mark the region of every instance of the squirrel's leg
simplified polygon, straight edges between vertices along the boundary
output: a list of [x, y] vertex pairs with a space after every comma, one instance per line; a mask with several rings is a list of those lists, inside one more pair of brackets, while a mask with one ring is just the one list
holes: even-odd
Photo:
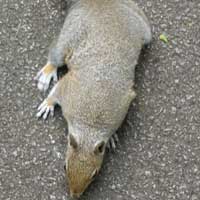
[[152, 40], [152, 34], [151, 29], [149, 25], [147, 25], [145, 26], [144, 37], [144, 45], [146, 46], [150, 44]]
[[141, 27], [143, 31], [143, 35], [144, 43], [145, 46], [151, 43], [152, 39], [152, 36], [151, 27], [149, 23], [149, 21], [144, 13], [142, 9], [140, 9], [132, 0], [131, 3], [130, 7], [132, 7], [136, 14], [137, 12], [138, 16], [138, 20], [140, 21]]
[[54, 82], [57, 82], [58, 78], [57, 75], [57, 71], [58, 67], [64, 66], [70, 57], [72, 53], [72, 51], [70, 50], [66, 50], [63, 45], [57, 45], [57, 39], [56, 41], [55, 39], [50, 48], [47, 64], [40, 70], [35, 78], [38, 82], [38, 89], [42, 91], [46, 91], [49, 87], [51, 80], [53, 79]]
[[53, 117], [54, 113], [54, 108], [56, 104], [60, 104], [59, 100], [59, 96], [60, 80], [52, 89], [48, 96], [41, 104], [38, 108], [38, 112], [36, 116], [39, 117], [37, 118], [43, 117], [43, 119], [47, 119], [47, 118], [50, 112]]
[[[130, 88], [132, 89], [128, 90], [127, 95], [125, 95], [123, 100], [122, 101], [122, 105], [127, 108], [128, 106], [129, 108], [130, 104], [136, 96], [136, 93], [132, 87]], [[116, 147], [119, 142], [119, 139], [117, 133], [115, 133], [117, 132], [113, 133], [109, 140], [107, 144], [107, 147], [110, 151], [111, 149], [115, 151]]]
[[141, 27], [143, 38], [144, 44], [143, 42], [144, 46], [146, 46], [150, 44], [152, 40], [152, 36], [151, 27], [146, 17], [142, 11], [141, 12], [140, 20], [141, 22]]
[[38, 82], [37, 86], [40, 91], [46, 91], [49, 87], [50, 83], [52, 79], [56, 82], [57, 80], [57, 68], [49, 62], [37, 73], [37, 74], [35, 78]]

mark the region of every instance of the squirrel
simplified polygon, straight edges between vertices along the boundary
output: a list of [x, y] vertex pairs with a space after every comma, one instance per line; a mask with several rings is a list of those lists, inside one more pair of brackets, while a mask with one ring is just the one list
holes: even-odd
[[[53, 114], [56, 103], [61, 106], [64, 117], [68, 124], [68, 143], [66, 155], [66, 175], [68, 182], [70, 192], [70, 196], [79, 198], [99, 172], [104, 158], [106, 146], [110, 144], [115, 149], [115, 143], [118, 139], [115, 134], [127, 114], [130, 104], [136, 96], [134, 89], [135, 66], [137, 65], [139, 55], [144, 45], [148, 45], [152, 39], [151, 28], [147, 18], [141, 9], [131, 0], [75, 0], [69, 10], [62, 29], [59, 35], [53, 43], [50, 48], [47, 64], [40, 70], [36, 77], [38, 84], [38, 88], [42, 91], [46, 91], [49, 87], [51, 81], [53, 80], [57, 82], [50, 92], [48, 96], [41, 104], [38, 109], [37, 117], [43, 117], [45, 120], [49, 114]], [[57, 69], [63, 65], [67, 65], [68, 71], [59, 81], [57, 75]]]

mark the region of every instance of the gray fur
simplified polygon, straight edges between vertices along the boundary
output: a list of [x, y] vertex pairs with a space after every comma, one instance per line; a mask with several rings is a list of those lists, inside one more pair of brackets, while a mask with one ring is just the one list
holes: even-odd
[[[56, 42], [49, 55], [49, 61], [57, 67], [64, 63], [68, 64], [69, 72], [57, 83], [56, 92], [52, 95], [52, 99], [56, 99], [62, 108], [63, 114], [68, 123], [69, 129], [69, 133], [73, 135], [81, 150], [81, 155], [86, 156], [94, 150], [94, 145], [98, 142], [103, 141], [107, 144], [111, 137], [120, 126], [126, 115], [131, 102], [135, 98], [134, 85], [135, 67], [143, 45], [150, 43], [152, 37], [150, 27], [147, 19], [143, 12], [130, 0], [80, 0], [75, 2], [70, 9], [62, 30]], [[67, 159], [67, 164], [70, 158], [69, 152], [74, 152], [68, 148]]]
[[[111, 133], [104, 136], [108, 140], [111, 134], [115, 132], [120, 125], [127, 113], [130, 103], [135, 96], [133, 89], [134, 84], [135, 68], [141, 49], [143, 45], [150, 42], [151, 38], [151, 32], [147, 20], [142, 11], [138, 9], [132, 1], [112, 0], [83, 0], [76, 3], [69, 13], [67, 17], [56, 46], [62, 49], [73, 49], [73, 54], [71, 58], [68, 62], [69, 69], [73, 71], [76, 81], [71, 81], [68, 74], [62, 84], [66, 85], [61, 94], [61, 106], [65, 117], [69, 123], [69, 127], [73, 124], [72, 121], [79, 121], [79, 125], [96, 127], [98, 130], [102, 128]], [[82, 137], [80, 136], [78, 132], [77, 137]]]

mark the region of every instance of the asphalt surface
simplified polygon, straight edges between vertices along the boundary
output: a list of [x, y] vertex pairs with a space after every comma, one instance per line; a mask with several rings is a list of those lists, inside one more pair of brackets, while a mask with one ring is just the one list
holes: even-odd
[[[136, 72], [137, 98], [131, 107], [127, 118], [129, 122], [125, 121], [119, 132], [121, 142], [115, 153], [110, 152], [106, 156], [104, 164], [100, 174], [81, 199], [86, 200], [186, 200], [200, 200], [200, 194], [200, 22], [200, 0], [137, 0], [136, 2], [143, 8], [152, 25], [154, 38], [151, 46], [143, 52]], [[0, 0], [0, 200], [68, 200], [63, 167], [66, 147], [66, 123], [59, 108], [54, 119], [50, 118], [46, 121], [36, 119], [36, 108], [46, 95], [39, 92], [33, 79], [40, 68], [45, 64], [50, 43], [59, 32], [61, 28], [66, 14], [67, 4], [61, 0]], [[170, 41], [167, 45], [158, 39], [160, 34], [165, 34]]]

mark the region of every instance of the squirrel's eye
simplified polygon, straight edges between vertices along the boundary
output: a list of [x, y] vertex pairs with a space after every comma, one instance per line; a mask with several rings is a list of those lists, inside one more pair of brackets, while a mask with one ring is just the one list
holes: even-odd
[[66, 163], [64, 166], [64, 170], [66, 171]]
[[100, 147], [99, 145], [99, 152], [102, 153], [103, 153], [104, 148], [104, 144], [103, 143]]
[[100, 143], [96, 145], [94, 153], [97, 155], [102, 154], [104, 153], [105, 147], [105, 142], [103, 141], [101, 142]]

